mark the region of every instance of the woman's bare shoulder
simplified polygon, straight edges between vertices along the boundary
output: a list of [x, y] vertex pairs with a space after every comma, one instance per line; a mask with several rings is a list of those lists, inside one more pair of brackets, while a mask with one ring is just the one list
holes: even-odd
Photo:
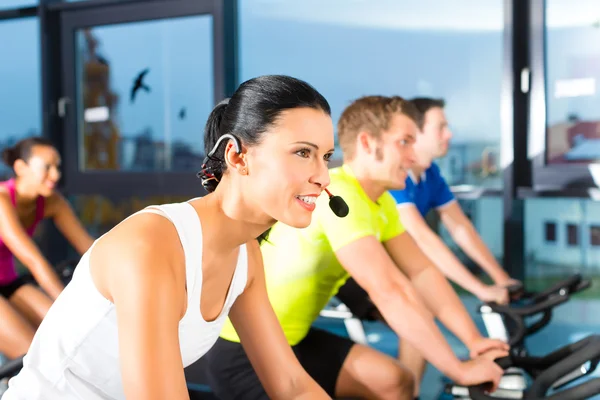
[[100, 291], [110, 300], [114, 291], [114, 287], [124, 280], [134, 284], [162, 285], [172, 281], [176, 284], [181, 283], [185, 288], [185, 259], [182, 246], [176, 229], [172, 222], [164, 216], [144, 212], [132, 216], [116, 226], [97, 241], [90, 253], [90, 269]]

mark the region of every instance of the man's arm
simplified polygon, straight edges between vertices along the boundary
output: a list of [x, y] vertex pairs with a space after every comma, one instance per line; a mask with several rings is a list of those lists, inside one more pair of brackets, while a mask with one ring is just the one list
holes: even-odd
[[[398, 207], [402, 222], [406, 229], [415, 240], [424, 253], [428, 256], [442, 272], [445, 276], [476, 296], [483, 301], [495, 301], [500, 303], [504, 303], [508, 300], [506, 290], [486, 285], [467, 269], [441, 239], [428, 225], [414, 204], [405, 203]], [[458, 207], [455, 200], [441, 208], [442, 211], [449, 207]]]
[[336, 251], [336, 255], [341, 264], [366, 291], [392, 329], [400, 336], [409, 342], [422, 353], [424, 357], [437, 368], [452, 379], [458, 381], [465, 377], [462, 365], [441, 333], [419, 295], [396, 266], [384, 247], [374, 236], [367, 236], [347, 244]]
[[308, 374], [302, 367], [285, 338], [283, 331], [272, 308], [267, 295], [262, 259], [257, 242], [248, 244], [250, 267], [253, 277], [245, 290], [237, 299], [230, 311], [229, 316], [239, 336], [243, 347], [269, 397], [273, 399], [331, 399], [326, 393]]
[[453, 239], [470, 258], [478, 264], [494, 281], [498, 285], [507, 285], [511, 279], [509, 275], [504, 271], [486, 245], [483, 241], [470, 221], [456, 202], [452, 202], [439, 210], [441, 220], [449, 232]]
[[425, 302], [428, 307], [438, 319], [462, 341], [472, 353], [479, 353], [482, 347], [490, 348], [495, 347], [508, 351], [508, 346], [499, 341], [493, 341], [483, 338], [461, 301], [441, 272], [436, 268], [422, 251], [409, 234], [403, 233], [384, 243], [386, 249], [395, 263], [408, 277]]

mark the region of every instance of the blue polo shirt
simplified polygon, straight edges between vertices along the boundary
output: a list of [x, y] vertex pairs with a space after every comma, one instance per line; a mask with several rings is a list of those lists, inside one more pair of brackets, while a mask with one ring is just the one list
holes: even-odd
[[439, 168], [434, 162], [430, 167], [422, 174], [418, 182], [410, 173], [406, 180], [406, 186], [404, 190], [391, 190], [390, 192], [395, 199], [398, 206], [405, 204], [414, 204], [418, 209], [420, 213], [424, 216], [432, 209], [441, 207], [453, 201], [455, 198], [448, 185], [441, 175]]

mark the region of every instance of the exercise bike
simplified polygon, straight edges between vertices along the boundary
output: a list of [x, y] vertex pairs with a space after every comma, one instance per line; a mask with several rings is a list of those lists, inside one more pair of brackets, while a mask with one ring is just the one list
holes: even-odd
[[[500, 365], [506, 368], [506, 372], [500, 383], [498, 390], [494, 394], [494, 398], [530, 398], [522, 396], [528, 393], [537, 393], [535, 398], [539, 398], [549, 390], [557, 390], [594, 371], [598, 363], [600, 347], [600, 338], [594, 335], [556, 351], [544, 357], [530, 357], [524, 344], [525, 337], [539, 331], [551, 321], [553, 308], [566, 302], [571, 295], [589, 287], [591, 281], [583, 279], [580, 275], [575, 275], [539, 293], [527, 292], [520, 288], [511, 288], [511, 295], [520, 299], [509, 306], [502, 306], [494, 303], [482, 304], [480, 308], [486, 329], [490, 337], [508, 342], [511, 346], [509, 359], [502, 361]], [[460, 399], [472, 398], [470, 389], [456, 385], [447, 384], [444, 392]], [[538, 315], [542, 315], [535, 323], [527, 325], [524, 319]], [[562, 363], [568, 356], [572, 360], [580, 360], [580, 364]], [[545, 371], [552, 367], [555, 375], [548, 375]], [[529, 387], [528, 382], [532, 379], [539, 384]], [[553, 380], [547, 385], [547, 379]]]
[[[549, 399], [556, 400], [583, 400], [600, 393], [600, 378], [596, 378], [565, 388], [568, 384], [573, 384], [582, 377], [594, 371], [600, 359], [600, 335], [591, 335], [575, 343], [565, 346], [543, 357], [523, 356], [512, 354], [496, 361], [505, 371], [515, 367], [525, 372], [531, 380], [531, 384], [523, 390], [500, 388], [492, 394], [486, 393], [487, 384], [468, 387], [468, 397], [473, 400], [508, 400], [512, 399], [535, 400]], [[516, 314], [509, 315], [521, 326], [519, 331], [524, 333], [526, 330], [523, 325], [522, 318]], [[587, 369], [583, 370], [582, 365], [588, 365]]]
[[[483, 303], [478, 310], [482, 317], [488, 337], [504, 341], [511, 345], [511, 349], [524, 355], [527, 350], [525, 349], [524, 338], [537, 332], [548, 325], [552, 317], [553, 306], [543, 310], [543, 314], [539, 320], [532, 324], [526, 326], [525, 336], [519, 342], [515, 341], [518, 336], [514, 330], [515, 328], [511, 323], [510, 319], [503, 318], [503, 312], [497, 312], [488, 304]], [[536, 292], [526, 291], [521, 284], [509, 287], [509, 293], [512, 308], [526, 307], [542, 303], [554, 296], [565, 294], [570, 296], [591, 287], [591, 280], [583, 278], [580, 274], [576, 274], [563, 280], [540, 292]]]

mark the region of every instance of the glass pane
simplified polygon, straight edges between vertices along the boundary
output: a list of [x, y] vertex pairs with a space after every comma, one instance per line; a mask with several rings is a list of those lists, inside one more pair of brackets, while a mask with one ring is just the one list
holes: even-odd
[[100, 195], [76, 195], [69, 198], [77, 215], [81, 220], [87, 231], [95, 238], [99, 237], [115, 226], [127, 217], [136, 212], [150, 205], [181, 202], [189, 200], [189, 197], [169, 196], [169, 195], [145, 197], [110, 198]]
[[[503, 58], [503, 0], [479, 1], [475, 0], [445, 1], [380, 0], [364, 1], [330, 0], [326, 1], [314, 0], [296, 1], [248, 0], [239, 2], [240, 36], [240, 79], [245, 80], [262, 74], [283, 73], [303, 79], [314, 85], [331, 103], [335, 123], [343, 109], [353, 99], [367, 94], [440, 97], [447, 101], [446, 111], [454, 136], [449, 154], [439, 163], [451, 184], [471, 184], [502, 188], [499, 164], [501, 125], [500, 110]], [[339, 160], [341, 153], [339, 149], [335, 154]]]
[[[37, 17], [0, 22], [0, 38], [13, 38], [13, 40], [0, 40], [0, 52], [3, 60], [10, 60], [10, 62], [0, 62], [0, 150], [27, 136], [37, 136], [41, 134], [41, 98], [39, 30], [39, 25]], [[12, 168], [1, 163], [0, 172], [0, 179], [4, 179], [12, 172]]]
[[186, 171], [199, 168], [202, 160], [203, 142], [203, 127], [214, 103], [212, 47], [212, 16], [204, 15], [183, 18], [95, 27], [76, 32], [78, 81], [79, 170], [160, 171]]
[[570, 246], [576, 246], [579, 244], [578, 231], [578, 225], [571, 224], [567, 224], [567, 244]]
[[24, 7], [35, 6], [38, 4], [38, 0], [0, 0], [0, 9], [8, 9]]
[[[600, 314], [597, 312], [600, 298], [600, 247], [594, 243], [600, 243], [598, 234], [600, 226], [600, 202], [583, 199], [563, 198], [532, 198], [525, 200], [525, 250], [526, 254], [525, 285], [528, 290], [536, 291], [543, 290], [560, 281], [578, 273], [592, 282], [591, 287], [573, 296], [552, 315], [551, 326], [537, 333], [535, 340], [528, 341], [529, 351], [547, 353], [551, 349], [579, 340], [588, 335], [597, 332], [600, 321]], [[552, 221], [555, 227], [554, 240], [548, 242], [544, 228], [546, 221]]]
[[[460, 199], [459, 203], [463, 211], [470, 220], [487, 247], [501, 264], [504, 255], [503, 240], [503, 201], [502, 197], [482, 197], [476, 200], [472, 200]], [[461, 261], [475, 273], [479, 274], [481, 270], [461, 249], [456, 243], [448, 231], [440, 221], [437, 225], [431, 227], [438, 231], [441, 237], [448, 246], [458, 257]], [[486, 277], [482, 276], [482, 279], [492, 282]]]
[[547, 82], [546, 87], [547, 109], [547, 134], [546, 155], [549, 163], [587, 163], [600, 161], [600, 2], [585, 0], [546, 0], [546, 58], [545, 62]]
[[[555, 198], [551, 199], [527, 199], [525, 203], [525, 248], [527, 260], [526, 277], [528, 284], [540, 287], [554, 281], [578, 272], [598, 280], [600, 285], [600, 241], [598, 233], [600, 229], [600, 203], [591, 200], [564, 198]], [[600, 296], [599, 285], [594, 285], [595, 289], [585, 291]]]
[[545, 241], [549, 243], [556, 242], [556, 224], [553, 222], [545, 222], [544, 227], [545, 225]]

